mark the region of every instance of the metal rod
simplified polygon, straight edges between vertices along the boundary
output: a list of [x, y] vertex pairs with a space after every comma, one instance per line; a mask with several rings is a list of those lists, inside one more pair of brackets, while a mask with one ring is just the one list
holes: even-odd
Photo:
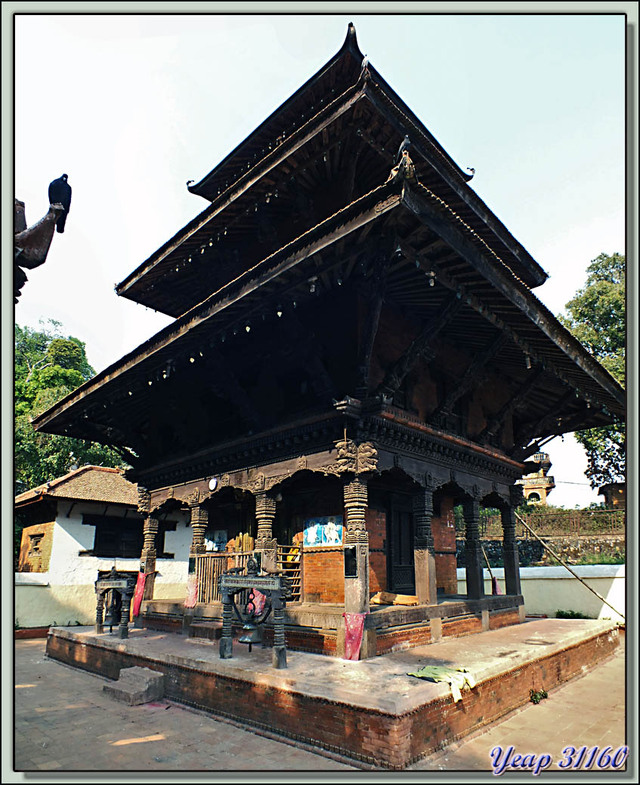
[[538, 536], [517, 512], [515, 512], [515, 516], [526, 529], [542, 544], [543, 548], [547, 551], [578, 580], [601, 601], [603, 602], [624, 620], [626, 621], [625, 616], [616, 609], [602, 596], [590, 586], [572, 570], [570, 566], [549, 546]]

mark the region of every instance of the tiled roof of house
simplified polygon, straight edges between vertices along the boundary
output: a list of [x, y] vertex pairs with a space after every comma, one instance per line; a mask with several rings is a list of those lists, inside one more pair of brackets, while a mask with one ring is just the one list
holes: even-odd
[[63, 476], [18, 495], [15, 499], [15, 506], [20, 507], [44, 498], [50, 498], [94, 501], [113, 504], [121, 504], [137, 507], [138, 501], [137, 486], [124, 478], [122, 470], [113, 468], [94, 466], [83, 466]]

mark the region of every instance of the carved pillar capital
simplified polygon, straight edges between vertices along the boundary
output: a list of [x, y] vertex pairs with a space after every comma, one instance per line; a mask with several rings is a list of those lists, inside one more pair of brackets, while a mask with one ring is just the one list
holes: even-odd
[[138, 511], [143, 515], [148, 515], [150, 511], [151, 497], [150, 492], [144, 487], [138, 485]]
[[368, 534], [366, 530], [365, 514], [368, 504], [368, 491], [366, 479], [357, 476], [354, 480], [346, 482], [343, 488], [346, 530], [344, 539], [345, 543], [353, 544], [359, 542], [368, 542]]

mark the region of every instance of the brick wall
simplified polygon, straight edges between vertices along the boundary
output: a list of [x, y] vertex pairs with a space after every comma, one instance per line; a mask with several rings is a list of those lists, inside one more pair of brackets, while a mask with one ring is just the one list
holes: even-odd
[[36, 524], [23, 529], [22, 534], [18, 566], [18, 572], [47, 572], [49, 568], [55, 522]]
[[368, 507], [366, 511], [366, 527], [369, 534], [370, 564], [369, 585], [370, 593], [385, 591], [387, 586], [386, 535], [386, 512]]
[[505, 611], [496, 611], [491, 613], [489, 619], [489, 629], [491, 630], [520, 623], [520, 615], [518, 610], [507, 610]]
[[430, 625], [427, 623], [420, 625], [416, 625], [403, 630], [397, 630], [387, 633], [378, 633], [376, 640], [376, 655], [383, 655], [394, 651], [398, 651], [428, 644], [431, 642], [431, 636]]
[[443, 619], [442, 626], [442, 637], [459, 637], [483, 631], [482, 630], [482, 620], [480, 614], [476, 615], [471, 614], [465, 617], [458, 617], [451, 619]]
[[457, 594], [457, 585], [456, 536], [453, 509], [453, 498], [443, 498], [440, 503], [440, 515], [432, 517], [432, 535], [433, 533], [436, 567], [436, 578], [437, 588], [442, 590], [446, 594]]
[[344, 603], [344, 552], [342, 546], [319, 548], [304, 548], [303, 557], [302, 582], [302, 589], [303, 601], [312, 602], [340, 604]]

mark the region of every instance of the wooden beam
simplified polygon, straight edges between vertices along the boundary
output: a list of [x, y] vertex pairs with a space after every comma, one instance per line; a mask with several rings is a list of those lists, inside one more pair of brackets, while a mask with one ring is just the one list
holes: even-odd
[[240, 384], [229, 364], [215, 347], [210, 347], [207, 352], [207, 360], [213, 365], [213, 373], [206, 382], [214, 389], [220, 391], [222, 397], [228, 400], [252, 429], [259, 428], [262, 424], [260, 416], [247, 392]]
[[199, 215], [150, 257], [115, 288], [118, 295], [125, 295], [127, 290], [135, 284], [140, 278], [208, 224], [210, 220], [220, 213], [298, 150], [304, 146], [320, 132], [346, 113], [363, 97], [362, 86], [350, 88], [342, 95], [343, 102], [338, 105], [333, 102], [318, 113], [315, 124], [311, 123], [306, 124], [286, 138], [284, 142], [267, 155], [247, 172], [235, 181], [229, 192], [225, 191], [218, 197]]
[[71, 406], [79, 404], [99, 387], [148, 362], [156, 362], [156, 358], [189, 332], [219, 315], [223, 315], [260, 287], [276, 282], [279, 277], [305, 260], [398, 207], [400, 203], [400, 197], [393, 184], [385, 184], [312, 229], [277, 253], [265, 259], [163, 329], [113, 366], [98, 374], [44, 413], [33, 420], [35, 429], [44, 429]]
[[531, 375], [523, 382], [500, 410], [490, 419], [485, 427], [478, 436], [478, 441], [483, 442], [488, 442], [492, 437], [496, 435], [503, 425], [508, 415], [523, 404], [527, 397], [537, 384], [544, 371], [541, 366], [537, 366], [535, 370], [532, 369]]
[[473, 387], [478, 385], [482, 380], [484, 366], [497, 354], [507, 341], [507, 335], [501, 334], [488, 345], [483, 352], [475, 356], [462, 377], [451, 391], [429, 416], [429, 421], [434, 421], [443, 416], [450, 414], [457, 401]]
[[536, 422], [523, 425], [514, 436], [515, 445], [510, 454], [517, 453], [522, 447], [530, 442], [532, 438], [536, 436], [541, 437], [549, 435], [550, 428], [555, 433], [552, 426], [557, 426], [557, 422], [559, 417], [558, 413], [566, 403], [575, 398], [575, 392], [572, 388], [564, 394], [553, 406], [553, 411], [546, 414]]
[[428, 321], [400, 358], [388, 369], [384, 379], [380, 384], [376, 392], [385, 396], [393, 396], [400, 386], [406, 376], [421, 356], [431, 355], [430, 345], [435, 339], [439, 333], [454, 317], [463, 305], [454, 293], [445, 302], [439, 312]]
[[[502, 244], [517, 258], [523, 260], [523, 265], [535, 279], [534, 283], [539, 286], [549, 277], [536, 262], [489, 209], [473, 190], [464, 182], [465, 177], [447, 157], [443, 150], [427, 137], [424, 130], [418, 127], [410, 117], [406, 117], [408, 123], [417, 130], [418, 134], [412, 134], [412, 128], [406, 123], [400, 122], [388, 105], [395, 103], [382, 86], [371, 80], [365, 84], [365, 96], [395, 129], [400, 138], [407, 134], [411, 137], [412, 146], [424, 160], [428, 162], [438, 174], [455, 192], [460, 199], [467, 205], [483, 224], [489, 227]], [[420, 137], [424, 137], [426, 145]]]
[[387, 281], [388, 264], [398, 240], [394, 237], [382, 242], [378, 240], [375, 244], [370, 242], [365, 255], [373, 255], [372, 268], [372, 277], [360, 288], [368, 307], [360, 339], [358, 354], [358, 384], [356, 390], [356, 398], [362, 398], [367, 397], [369, 390], [369, 377], [372, 354], [379, 323]]
[[[420, 193], [405, 182], [403, 187], [402, 202], [433, 231], [444, 239], [460, 256], [468, 261], [486, 280], [522, 313], [583, 371], [619, 403], [624, 407], [624, 394], [615, 381], [586, 351], [582, 346], [546, 309], [529, 290], [488, 247], [483, 251], [471, 240], [472, 230], [441, 200], [424, 187], [420, 187]], [[571, 384], [562, 377], [560, 370], [553, 370], [566, 383]]]

